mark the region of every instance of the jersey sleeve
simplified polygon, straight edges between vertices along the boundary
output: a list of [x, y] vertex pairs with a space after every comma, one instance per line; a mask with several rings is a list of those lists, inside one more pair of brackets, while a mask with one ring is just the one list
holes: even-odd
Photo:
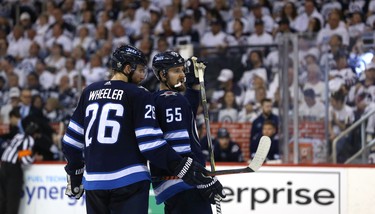
[[132, 99], [133, 113], [135, 132], [139, 148], [144, 157], [149, 160], [154, 165], [160, 168], [168, 170], [173, 170], [172, 162], [181, 161], [182, 157], [175, 152], [171, 147], [163, 138], [163, 133], [159, 125], [155, 115], [155, 105], [153, 97], [150, 93], [145, 91], [146, 92], [138, 93], [134, 99]]
[[191, 121], [193, 119], [191, 115], [192, 113], [189, 107], [188, 101], [181, 95], [167, 97], [161, 96], [157, 99], [157, 107], [156, 111], [157, 117], [159, 122], [163, 128], [164, 135], [164, 139], [168, 142], [177, 153], [182, 154], [187, 154], [192, 152], [191, 145], [191, 141], [189, 136], [188, 127], [191, 126]]
[[84, 166], [83, 151], [85, 142], [84, 139], [84, 123], [83, 119], [85, 115], [84, 114], [84, 92], [83, 92], [78, 104], [71, 118], [66, 131], [62, 139], [62, 149], [66, 159], [68, 160], [67, 167], [68, 171], [74, 171], [83, 167]]

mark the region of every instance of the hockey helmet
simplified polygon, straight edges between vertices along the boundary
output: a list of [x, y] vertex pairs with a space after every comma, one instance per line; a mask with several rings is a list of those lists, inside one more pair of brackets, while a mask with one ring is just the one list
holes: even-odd
[[178, 53], [174, 51], [166, 51], [168, 52], [159, 53], [154, 56], [152, 63], [153, 71], [158, 80], [161, 80], [159, 74], [161, 70], [164, 77], [167, 73], [170, 68], [179, 66], [184, 65], [185, 65], [185, 61], [183, 57]]
[[37, 123], [36, 119], [30, 116], [28, 116], [21, 120], [22, 129], [23, 127], [25, 134], [31, 135], [39, 131], [40, 128], [38, 123]]
[[130, 45], [123, 45], [119, 47], [113, 52], [113, 53], [111, 57], [111, 64], [112, 70], [120, 72], [122, 72], [125, 66], [128, 64], [132, 67], [133, 70], [135, 70], [138, 64], [142, 65], [146, 65], [147, 61], [145, 55], [138, 49]]

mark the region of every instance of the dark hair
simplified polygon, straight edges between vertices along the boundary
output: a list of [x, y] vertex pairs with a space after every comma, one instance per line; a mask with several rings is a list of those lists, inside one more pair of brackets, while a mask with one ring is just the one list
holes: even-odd
[[272, 100], [268, 98], [265, 98], [261, 100], [261, 105], [262, 105], [266, 102], [271, 102], [272, 104]]
[[292, 7], [292, 13], [291, 15], [293, 19], [297, 17], [298, 14], [297, 9], [297, 8], [293, 2], [287, 2], [283, 7], [281, 11], [281, 17], [284, 18], [288, 18], [287, 15], [286, 15], [284, 10], [287, 5], [291, 5]]
[[235, 91], [228, 90], [230, 91], [225, 91], [224, 94], [221, 99], [222, 109], [225, 109], [227, 106], [225, 101], [225, 97], [228, 93], [232, 93], [234, 97], [232, 108], [233, 108], [237, 110], [238, 108], [238, 106], [236, 100], [236, 96], [234, 92]]
[[337, 101], [344, 102], [345, 98], [345, 94], [344, 93], [341, 89], [331, 95], [331, 98]]
[[230, 138], [230, 135], [227, 129], [225, 128], [220, 128], [217, 133], [217, 138]]
[[20, 111], [20, 107], [14, 107], [9, 113], [9, 117], [14, 117], [21, 118]]
[[312, 30], [312, 31], [317, 33], [318, 32], [321, 30], [321, 23], [319, 19], [315, 17], [310, 18], [314, 20], [315, 20], [315, 24], [313, 29]]
[[270, 120], [265, 120], [263, 124], [263, 128], [265, 125], [270, 125], [274, 128], [276, 129], [276, 123], [275, 125], [274, 121]]

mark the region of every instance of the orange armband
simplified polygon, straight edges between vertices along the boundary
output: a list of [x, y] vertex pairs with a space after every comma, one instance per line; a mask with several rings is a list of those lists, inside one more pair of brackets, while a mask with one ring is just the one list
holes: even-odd
[[31, 156], [32, 155], [32, 151], [30, 150], [22, 150], [18, 152], [18, 158], [21, 159], [23, 157], [27, 156]]

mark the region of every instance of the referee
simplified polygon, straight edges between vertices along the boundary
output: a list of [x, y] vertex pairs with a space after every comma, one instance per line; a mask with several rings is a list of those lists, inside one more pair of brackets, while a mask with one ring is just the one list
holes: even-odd
[[11, 122], [13, 120], [22, 126], [20, 131], [14, 136], [5, 149], [1, 157], [0, 178], [0, 214], [18, 214], [18, 212], [21, 196], [23, 181], [23, 174], [22, 165], [30, 165], [35, 160], [32, 154], [32, 150], [34, 145], [34, 140], [32, 136], [38, 128], [38, 125], [34, 122], [26, 118], [21, 121], [19, 110], [19, 108], [15, 108], [9, 113]]

